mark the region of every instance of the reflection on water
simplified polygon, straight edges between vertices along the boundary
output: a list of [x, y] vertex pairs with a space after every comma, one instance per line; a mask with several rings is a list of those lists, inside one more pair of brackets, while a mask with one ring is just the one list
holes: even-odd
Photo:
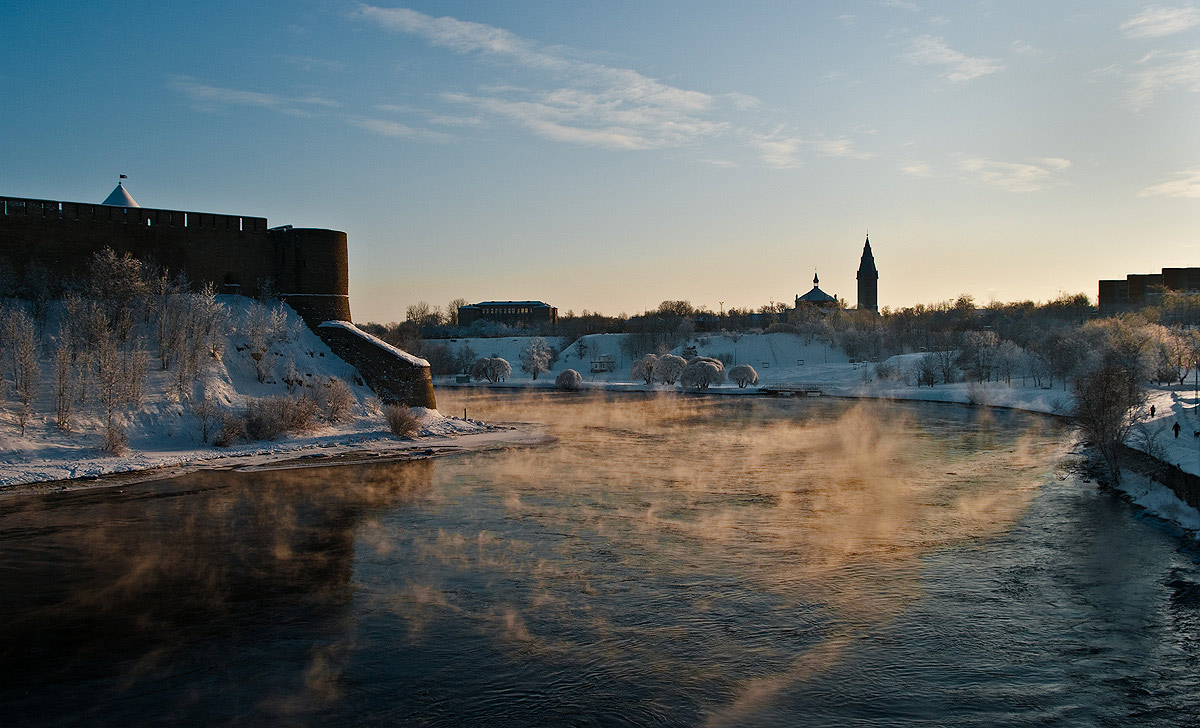
[[1183, 537], [1059, 469], [1065, 436], [1043, 418], [932, 406], [905, 407], [753, 398], [493, 395], [453, 391], [439, 395], [448, 412], [464, 407], [482, 419], [549, 423], [556, 444], [428, 461], [250, 473], [210, 473], [114, 490], [0, 500], [1, 701], [21, 723], [123, 724], [150, 721], [487, 725], [834, 725], [933, 722], [956, 725], [1097, 724], [1178, 725], [1180, 716], [1200, 716], [1195, 671], [1200, 603], [1196, 563], [1179, 549]]

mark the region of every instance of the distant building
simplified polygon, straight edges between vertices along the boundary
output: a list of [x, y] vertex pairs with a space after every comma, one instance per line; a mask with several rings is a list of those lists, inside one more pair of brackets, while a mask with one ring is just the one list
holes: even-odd
[[[878, 313], [878, 275], [868, 235], [865, 241], [857, 274], [857, 309]], [[815, 310], [825, 313], [839, 308], [841, 304], [836, 295], [832, 295], [820, 289], [818, 276], [814, 273], [813, 288], [805, 294], [796, 296], [794, 311]]]
[[831, 311], [837, 308], [839, 304], [837, 297], [829, 294], [820, 289], [818, 276], [814, 272], [813, 288], [805, 294], [796, 296], [794, 307], [797, 310], [807, 307], [815, 308], [823, 312]]
[[1161, 305], [1165, 292], [1182, 293], [1200, 293], [1200, 268], [1163, 268], [1160, 273], [1148, 274], [1130, 274], [1124, 279], [1099, 280], [1098, 285], [1098, 306], [1102, 314], [1111, 313], [1148, 306]]
[[460, 326], [469, 326], [480, 320], [512, 326], [527, 326], [554, 325], [557, 320], [557, 308], [541, 301], [488, 301], [458, 307], [458, 321]]
[[858, 299], [857, 306], [858, 310], [869, 310], [878, 314], [878, 272], [875, 266], [873, 255], [870, 244], [869, 236], [867, 236], [860, 262], [860, 266], [857, 273], [857, 295]]

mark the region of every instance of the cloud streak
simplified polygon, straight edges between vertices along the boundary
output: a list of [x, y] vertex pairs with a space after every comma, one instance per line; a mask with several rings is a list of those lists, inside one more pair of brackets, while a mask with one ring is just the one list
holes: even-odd
[[942, 38], [924, 35], [912, 40], [903, 56], [910, 63], [921, 66], [938, 66], [943, 69], [942, 78], [953, 83], [961, 83], [1004, 70], [1005, 66], [997, 59], [981, 57], [971, 57], [949, 47]]
[[1190, 29], [1200, 23], [1200, 11], [1193, 7], [1148, 6], [1122, 24], [1119, 28], [1130, 38], [1156, 38], [1176, 34]]
[[1132, 87], [1126, 94], [1126, 102], [1133, 111], [1140, 111], [1152, 105], [1161, 94], [1178, 89], [1190, 92], [1200, 91], [1200, 50], [1191, 50], [1174, 53], [1151, 52], [1138, 61], [1139, 69], [1131, 73]]
[[958, 168], [976, 180], [1012, 192], [1034, 192], [1045, 188], [1055, 182], [1055, 176], [1071, 167], [1071, 161], [1056, 157], [1034, 159], [1032, 163], [1014, 163], [991, 160], [983, 158], [968, 158], [959, 162]]
[[200, 109], [210, 111], [222, 106], [246, 106], [273, 110], [293, 115], [305, 116], [309, 113], [301, 106], [333, 108], [340, 106], [338, 102], [313, 95], [295, 98], [263, 92], [240, 90], [206, 85], [185, 77], [173, 80], [172, 87], [186, 96]]
[[730, 123], [713, 118], [723, 105], [744, 110], [758, 101], [743, 95], [716, 97], [706, 93], [675, 87], [631, 70], [575, 59], [560, 48], [542, 46], [503, 29], [448, 17], [437, 18], [406, 8], [384, 8], [362, 5], [354, 16], [384, 29], [420, 37], [433, 45], [466, 55], [477, 55], [537, 72], [550, 81], [548, 89], [513, 86], [480, 89], [475, 93], [449, 93], [442, 98], [512, 121], [538, 135], [557, 141], [614, 149], [653, 149], [686, 145], [721, 134], [730, 128]]
[[1196, 198], [1200, 198], [1200, 168], [1194, 168], [1182, 172], [1176, 173], [1175, 178], [1144, 189], [1138, 193], [1138, 197], [1144, 198], [1151, 197]]

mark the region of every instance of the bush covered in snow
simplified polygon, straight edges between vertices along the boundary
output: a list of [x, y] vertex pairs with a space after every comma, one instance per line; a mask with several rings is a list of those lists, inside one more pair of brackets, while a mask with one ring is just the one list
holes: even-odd
[[639, 379], [648, 385], [653, 381], [655, 374], [655, 365], [659, 357], [654, 354], [647, 354], [634, 362], [631, 368], [630, 375], [631, 379]]
[[686, 388], [690, 387], [699, 390], [707, 389], [711, 385], [719, 384], [724, 381], [725, 376], [723, 371], [712, 361], [697, 356], [696, 360], [686, 366], [680, 378], [680, 385]]
[[758, 380], [758, 375], [754, 368], [748, 364], [742, 364], [733, 367], [729, 372], [728, 376], [733, 381], [738, 384], [739, 388], [743, 388], [749, 385], [757, 384]]
[[582, 377], [580, 373], [573, 369], [567, 369], [560, 373], [556, 380], [556, 386], [560, 389], [567, 391], [577, 391], [581, 388], [582, 382]]
[[471, 366], [470, 375], [476, 379], [485, 379], [492, 383], [502, 382], [512, 374], [511, 365], [501, 357], [487, 357], [477, 361]]
[[668, 385], [673, 385], [680, 378], [688, 363], [681, 357], [669, 354], [658, 357], [655, 363], [654, 375], [656, 380]]

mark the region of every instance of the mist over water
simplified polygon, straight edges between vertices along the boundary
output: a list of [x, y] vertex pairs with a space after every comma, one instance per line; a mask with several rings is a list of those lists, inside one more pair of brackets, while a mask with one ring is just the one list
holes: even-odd
[[1184, 725], [1200, 721], [1200, 571], [1184, 537], [1065, 470], [1069, 437], [1046, 418], [936, 406], [728, 397], [493, 394], [454, 390], [438, 394], [442, 410], [493, 421], [540, 423], [559, 438], [550, 446], [492, 451], [430, 461], [244, 473], [199, 473], [170, 481], [56, 496], [0, 497], [0, 703], [19, 725], [163, 722], [208, 723], [491, 725], [1097, 725]]

